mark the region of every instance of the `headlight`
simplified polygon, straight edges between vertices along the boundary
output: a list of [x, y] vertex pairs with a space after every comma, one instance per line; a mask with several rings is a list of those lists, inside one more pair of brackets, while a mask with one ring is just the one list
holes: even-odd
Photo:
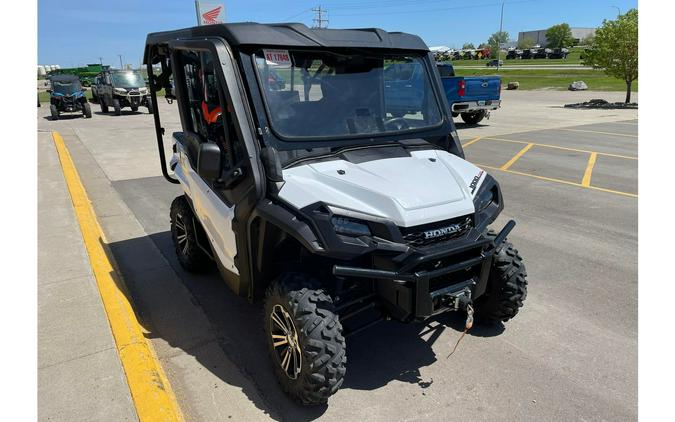
[[114, 88], [114, 92], [117, 94], [126, 94], [127, 92], [127, 90], [123, 88]]
[[147, 88], [140, 88], [139, 91], [142, 94], [147, 94], [148, 90]]
[[361, 236], [367, 236], [371, 235], [369, 227], [364, 223], [357, 220], [345, 217], [335, 216], [331, 218], [331, 222], [336, 233], [348, 236], [356, 237]]
[[494, 189], [488, 189], [490, 190], [485, 190], [479, 194], [475, 201], [476, 212], [480, 213], [480, 212], [484, 210], [493, 202], [495, 198], [495, 194]]

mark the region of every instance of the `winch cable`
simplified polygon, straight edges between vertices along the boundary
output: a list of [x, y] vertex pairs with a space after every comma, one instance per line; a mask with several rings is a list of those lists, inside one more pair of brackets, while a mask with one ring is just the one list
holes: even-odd
[[468, 303], [467, 308], [467, 318], [465, 324], [465, 328], [463, 332], [457, 341], [453, 349], [450, 354], [446, 358], [446, 359], [453, 355], [457, 349], [459, 344], [466, 334], [473, 326], [473, 319], [474, 311], [472, 305]]

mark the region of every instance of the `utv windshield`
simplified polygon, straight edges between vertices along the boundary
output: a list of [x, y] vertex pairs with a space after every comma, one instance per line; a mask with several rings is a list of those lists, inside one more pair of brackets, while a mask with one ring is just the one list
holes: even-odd
[[68, 82], [54, 81], [52, 80], [51, 84], [53, 92], [58, 94], [67, 95], [72, 95], [82, 90], [82, 88], [79, 81], [66, 81]]
[[116, 87], [133, 88], [141, 87], [145, 87], [145, 82], [140, 73], [132, 72], [115, 72], [111, 74], [113, 83]]
[[322, 52], [275, 50], [262, 50], [254, 57], [266, 103], [272, 128], [281, 136], [288, 139], [298, 138], [351, 137], [420, 130], [436, 126], [442, 122], [442, 113], [421, 55], [406, 56], [359, 52], [353, 55]]

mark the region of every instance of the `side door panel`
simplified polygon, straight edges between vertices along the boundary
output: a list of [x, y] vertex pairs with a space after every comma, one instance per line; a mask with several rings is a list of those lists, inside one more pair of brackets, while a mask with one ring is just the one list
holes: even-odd
[[[219, 145], [224, 154], [229, 154], [230, 160], [227, 166], [223, 166], [220, 179], [216, 181], [204, 180], [197, 172], [197, 154], [192, 151], [192, 161], [185, 141], [181, 147], [177, 145], [178, 165], [181, 169], [179, 178], [183, 177], [187, 185], [186, 193], [190, 196], [197, 216], [207, 234], [214, 252], [225, 270], [238, 277], [223, 276], [236, 293], [246, 296], [250, 284], [246, 228], [250, 204], [255, 203], [259, 193], [257, 187], [262, 184], [258, 159], [257, 145], [252, 133], [239, 82], [231, 53], [222, 39], [203, 39], [197, 40], [179, 40], [172, 42], [170, 46], [173, 51], [172, 64], [177, 95], [179, 99], [179, 108], [185, 136], [200, 136], [191, 132], [191, 123], [199, 110], [188, 108], [196, 105], [187, 103], [190, 87], [181, 83], [191, 70], [181, 67], [181, 52], [201, 52], [211, 55], [215, 75], [219, 86], [220, 104], [225, 106], [221, 109], [226, 135], [224, 141], [229, 149]], [[236, 168], [241, 174], [232, 185], [225, 183]]]
[[234, 210], [234, 206], [229, 206], [218, 197], [211, 188], [199, 175], [190, 160], [187, 150], [184, 145], [189, 142], [186, 138], [197, 135], [189, 133], [182, 133], [176, 138], [176, 156], [177, 164], [175, 170], [176, 175], [179, 179], [185, 193], [191, 200], [194, 211], [205, 230], [213, 251], [220, 261], [225, 269], [236, 274], [240, 273], [234, 264], [233, 256], [236, 256], [236, 242], [231, 227]]

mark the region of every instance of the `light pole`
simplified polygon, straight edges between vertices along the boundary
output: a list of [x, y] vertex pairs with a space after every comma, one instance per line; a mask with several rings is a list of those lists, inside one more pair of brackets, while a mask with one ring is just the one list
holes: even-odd
[[[501, 7], [500, 22], [500, 26], [498, 36], [500, 37], [502, 33], [503, 27], [503, 19], [504, 7], [504, 3], [503, 1]], [[496, 70], [499, 71], [500, 50], [500, 45], [499, 38], [496, 39], [497, 43], [497, 63]]]
[[618, 16], [622, 15], [621, 14], [621, 9], [617, 6], [610, 6], [610, 7], [617, 9], [618, 13]]
[[100, 63], [102, 67], [102, 57], [99, 57]]
[[122, 57], [121, 53], [120, 55], [119, 53], [118, 55], [120, 62], [120, 70], [123, 70]]

